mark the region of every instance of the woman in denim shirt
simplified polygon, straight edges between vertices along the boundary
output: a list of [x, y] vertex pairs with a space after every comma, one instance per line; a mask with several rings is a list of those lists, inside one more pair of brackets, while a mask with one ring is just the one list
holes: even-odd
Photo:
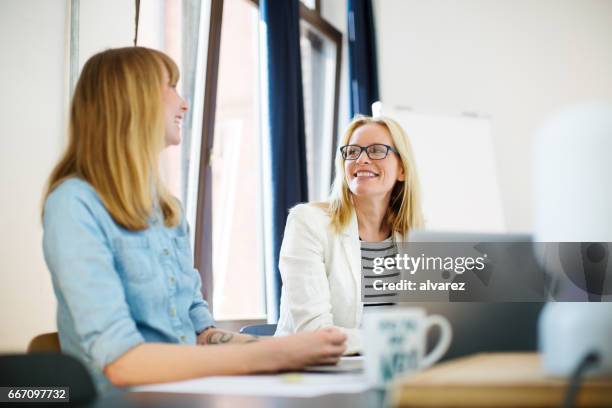
[[180, 125], [187, 108], [186, 102], [177, 94], [178, 69], [173, 61], [163, 53], [142, 46], [108, 50], [93, 56], [85, 65], [75, 90], [71, 106], [68, 147], [50, 176], [43, 213], [45, 259], [51, 274], [57, 301], [57, 322], [62, 350], [81, 359], [93, 374], [98, 388], [102, 392], [121, 386], [174, 381], [210, 375], [242, 374], [300, 368], [309, 364], [335, 363], [345, 348], [345, 336], [334, 328], [282, 338], [272, 338], [259, 341], [255, 337], [228, 332], [215, 328], [207, 303], [202, 299], [200, 275], [193, 269], [188, 230], [180, 204], [166, 190], [158, 175], [158, 159], [163, 147], [180, 143]]

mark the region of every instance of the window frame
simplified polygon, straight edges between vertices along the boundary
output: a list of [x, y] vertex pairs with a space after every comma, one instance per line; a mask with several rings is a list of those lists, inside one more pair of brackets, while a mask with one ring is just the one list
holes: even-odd
[[223, 12], [223, 0], [211, 0], [207, 58], [206, 63], [204, 101], [201, 135], [201, 139], [195, 224], [194, 249], [194, 264], [202, 279], [202, 294], [207, 303], [212, 314], [213, 311], [213, 299], [212, 248], [212, 178], [211, 157], [214, 138], [219, 59], [220, 53], [221, 27]]

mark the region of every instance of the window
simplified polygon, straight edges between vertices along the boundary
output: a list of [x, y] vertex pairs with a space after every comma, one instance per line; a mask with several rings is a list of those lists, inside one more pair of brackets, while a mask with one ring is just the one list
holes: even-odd
[[301, 51], [307, 160], [308, 189], [310, 201], [322, 201], [328, 198], [330, 188], [336, 139], [338, 100], [338, 76], [340, 72], [341, 40], [341, 34], [328, 24], [317, 14], [303, 10], [302, 15], [306, 12], [307, 18], [302, 17], [300, 24], [301, 37], [300, 42]]
[[171, 193], [180, 199], [186, 210], [187, 219], [192, 228], [192, 242], [195, 222], [196, 196], [198, 184], [197, 174], [201, 140], [202, 114], [202, 99], [204, 92], [204, 74], [205, 62], [204, 57], [208, 42], [208, 33], [210, 10], [210, 0], [197, 0], [186, 2], [167, 2], [157, 0], [140, 3], [138, 45], [161, 50], [171, 56], [178, 66], [181, 74], [178, 86], [181, 95], [188, 103], [189, 109], [183, 121], [182, 140], [180, 145], [167, 148], [162, 153], [160, 166], [162, 176]]
[[[258, 2], [253, 0], [211, 0], [210, 33], [202, 141], [202, 160], [198, 196], [198, 220], [196, 238], [196, 265], [203, 274], [204, 286], [215, 285], [211, 295], [205, 287], [205, 295], [212, 308], [216, 320], [262, 320], [266, 318], [265, 271], [269, 248], [265, 247], [264, 201], [270, 189], [269, 178], [264, 177], [264, 162], [266, 141], [262, 131], [262, 90], [266, 90], [261, 69], [265, 69], [265, 52], [261, 48]], [[309, 188], [312, 193], [310, 199], [319, 201], [327, 196], [331, 179], [333, 150], [336, 136], [341, 44], [341, 34], [324, 21], [317, 12], [302, 5], [300, 9], [301, 17], [301, 45], [303, 72], [307, 144]]]
[[212, 173], [212, 262], [214, 287], [213, 304], [214, 318], [221, 320], [244, 319], [265, 319], [264, 262], [263, 238], [261, 145], [259, 102], [259, 56], [258, 35], [259, 15], [257, 5], [247, 0], [225, 0], [222, 18], [214, 138], [211, 161]]

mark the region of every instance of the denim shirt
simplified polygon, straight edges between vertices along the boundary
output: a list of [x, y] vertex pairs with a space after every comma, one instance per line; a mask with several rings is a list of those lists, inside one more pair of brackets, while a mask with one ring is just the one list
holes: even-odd
[[103, 373], [104, 367], [135, 346], [144, 342], [195, 344], [197, 334], [213, 324], [213, 319], [201, 294], [201, 278], [193, 266], [187, 225], [183, 216], [178, 227], [167, 228], [161, 219], [152, 218], [147, 229], [140, 231], [130, 231], [117, 224], [109, 214], [95, 190], [85, 181], [73, 177], [61, 183], [47, 198], [44, 209], [44, 228], [43, 245], [45, 260], [50, 271], [57, 300], [57, 323], [62, 351], [76, 356], [88, 367], [100, 392], [110, 391], [114, 388]]

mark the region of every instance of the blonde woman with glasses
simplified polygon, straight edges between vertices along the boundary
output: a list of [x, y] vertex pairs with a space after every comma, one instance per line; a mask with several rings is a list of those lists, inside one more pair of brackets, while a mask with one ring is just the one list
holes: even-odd
[[68, 147], [51, 174], [43, 211], [44, 236], [43, 247], [57, 299], [57, 322], [62, 351], [78, 357], [90, 370], [99, 391], [106, 392], [119, 387], [181, 380], [204, 376], [242, 374], [298, 369], [310, 364], [335, 363], [345, 349], [345, 335], [338, 330], [330, 329], [288, 337], [262, 340], [216, 328], [207, 304], [202, 298], [200, 275], [193, 269], [188, 230], [180, 203], [170, 195], [160, 179], [158, 168], [159, 156], [164, 147], [180, 143], [180, 125], [189, 107], [177, 93], [178, 69], [174, 62], [162, 52], [140, 47], [106, 50], [91, 57], [83, 68], [71, 105]]
[[[371, 278], [367, 264], [377, 252], [368, 247], [366, 243], [384, 243], [377, 246], [382, 250], [393, 251], [395, 242], [406, 240], [409, 230], [422, 226], [419, 186], [413, 153], [406, 134], [395, 121], [387, 117], [357, 117], [348, 126], [335, 159], [335, 177], [329, 202], [301, 204], [292, 209], [288, 218], [280, 254], [279, 266], [282, 278], [281, 311], [276, 336], [331, 327], [338, 328], [348, 335], [346, 355], [361, 352], [360, 326], [363, 309], [361, 299], [361, 279]], [[388, 298], [376, 300], [389, 302]]]

